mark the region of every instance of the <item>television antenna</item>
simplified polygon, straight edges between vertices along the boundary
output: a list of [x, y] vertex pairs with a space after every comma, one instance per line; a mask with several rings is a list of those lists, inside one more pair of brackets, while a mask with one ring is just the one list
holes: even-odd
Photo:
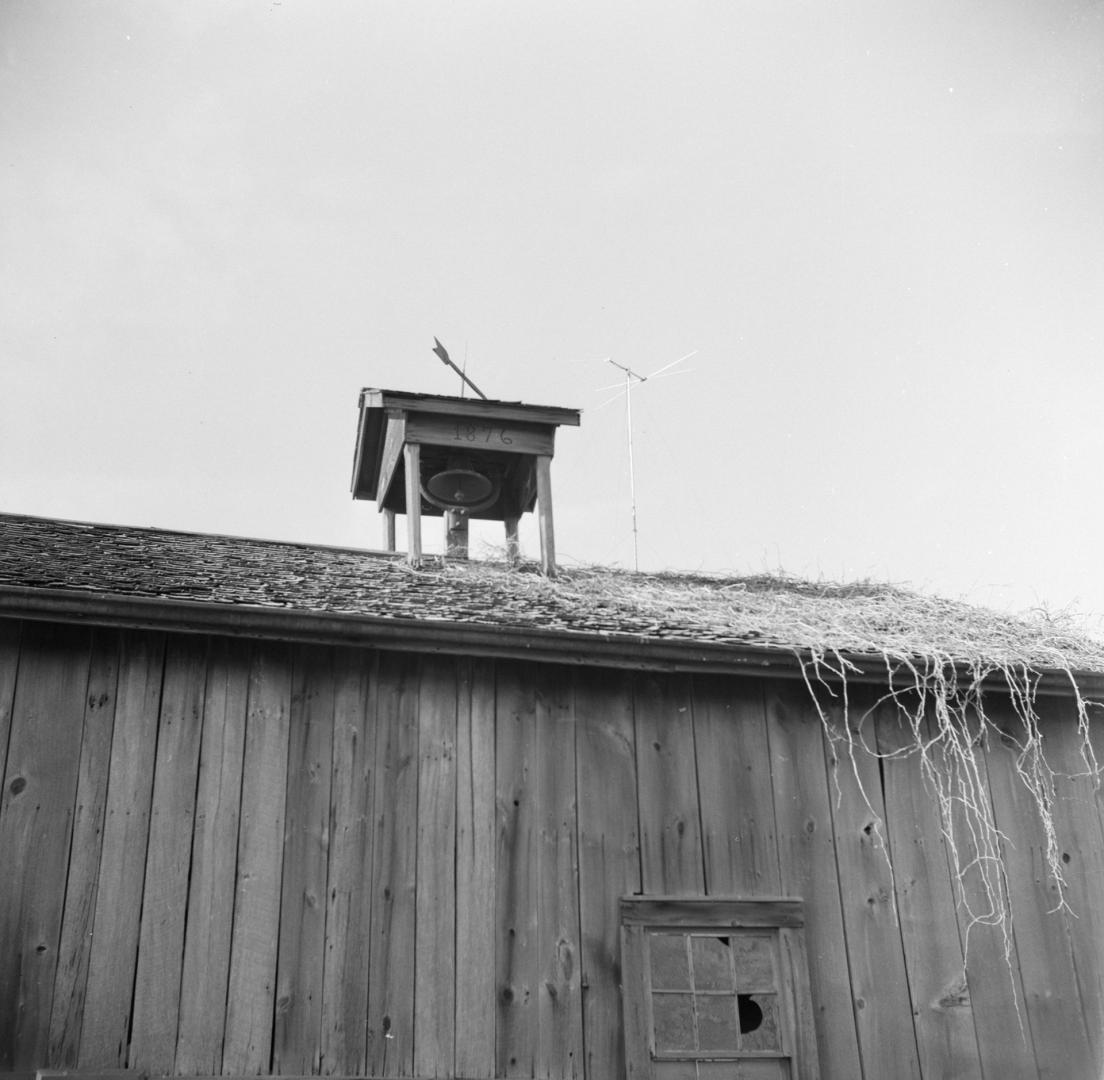
[[646, 375], [641, 374], [609, 357], [604, 358], [606, 362], [623, 372], [625, 376], [624, 381], [598, 388], [596, 392], [615, 389], [619, 391], [597, 407], [602, 408], [624, 395], [626, 403], [626, 423], [632, 522], [634, 561], [634, 570], [639, 570], [638, 530], [633, 443], [632, 412], [632, 393], [635, 388], [650, 380], [674, 375], [691, 373], [691, 369], [672, 370], [681, 364], [696, 355], [697, 349], [681, 357]]

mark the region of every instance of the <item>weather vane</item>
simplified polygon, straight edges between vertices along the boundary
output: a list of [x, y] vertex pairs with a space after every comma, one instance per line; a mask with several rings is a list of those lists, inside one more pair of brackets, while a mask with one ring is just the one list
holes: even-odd
[[[439, 357], [446, 366], [451, 367], [460, 377], [464, 384], [465, 383], [484, 400], [488, 400], [486, 395], [477, 387], [471, 379], [466, 376], [465, 372], [454, 363], [450, 358], [446, 349], [438, 339], [434, 337], [435, 345], [432, 351]], [[463, 392], [463, 387], [461, 387], [461, 397]]]

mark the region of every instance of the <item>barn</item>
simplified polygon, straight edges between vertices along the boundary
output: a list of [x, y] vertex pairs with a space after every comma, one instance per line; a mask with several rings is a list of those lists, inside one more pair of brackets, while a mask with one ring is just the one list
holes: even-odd
[[[549, 1077], [762, 1080], [1100, 1078], [1104, 1055], [1104, 839], [1093, 752], [1104, 755], [1093, 719], [1104, 649], [1043, 622], [1026, 622], [884, 587], [555, 566], [547, 437], [569, 414], [373, 391], [362, 396], [353, 492], [380, 502], [392, 548], [395, 513], [408, 517], [408, 542], [420, 545], [420, 513], [404, 514], [411, 483], [506, 523], [506, 558], [496, 563], [468, 561], [456, 506], [421, 505], [446, 519], [451, 557], [347, 549], [0, 514], [0, 1075], [152, 1076]], [[433, 439], [468, 439], [452, 408], [498, 432], [487, 457], [445, 453]], [[532, 508], [541, 516], [542, 558], [528, 563], [516, 548], [516, 518]]]

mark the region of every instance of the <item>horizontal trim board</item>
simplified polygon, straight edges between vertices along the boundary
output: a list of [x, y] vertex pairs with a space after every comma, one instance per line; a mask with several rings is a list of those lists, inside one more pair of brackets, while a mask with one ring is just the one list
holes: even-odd
[[529, 422], [511, 421], [491, 422], [487, 420], [473, 422], [463, 419], [413, 413], [407, 417], [404, 437], [406, 442], [446, 448], [459, 456], [470, 456], [476, 466], [481, 452], [507, 453], [523, 455], [552, 455], [554, 451], [554, 427]]
[[448, 415], [467, 415], [531, 421], [580, 427], [581, 410], [556, 406], [531, 405], [519, 402], [505, 402], [493, 399], [466, 398], [462, 399], [438, 395], [423, 395], [405, 392], [366, 388], [360, 392], [360, 409], [397, 409], [409, 412], [433, 412]]
[[[363, 646], [392, 651], [412, 651], [640, 670], [803, 679], [802, 656], [798, 651], [763, 647], [657, 640], [639, 636], [425, 620], [408, 620], [268, 607], [0, 585], [0, 616], [36, 620], [296, 641]], [[891, 680], [882, 657], [843, 653], [838, 655], [849, 665], [847, 681], [886, 686]], [[1040, 671], [1036, 694], [1074, 697], [1069, 674], [1063, 671]], [[1104, 674], [1074, 672], [1081, 694], [1104, 694]], [[983, 685], [997, 695], [1008, 691], [1000, 676], [991, 676]], [[901, 689], [913, 685], [908, 676], [896, 676], [892, 682]], [[968, 677], [967, 665], [956, 665], [955, 670]], [[818, 681], [832, 682], [830, 673], [821, 673]]]
[[624, 925], [662, 928], [713, 929], [720, 927], [745, 928], [800, 927], [804, 925], [803, 901], [792, 898], [732, 898], [716, 897], [696, 898], [680, 897], [632, 896], [621, 898], [621, 917]]
[[[0, 1072], [0, 1080], [150, 1080], [151, 1073], [140, 1070], [94, 1071], [61, 1071], [41, 1069], [36, 1072]], [[325, 1080], [436, 1080], [428, 1075], [400, 1076], [393, 1074], [325, 1074]], [[175, 1080], [258, 1080], [258, 1074], [228, 1074], [203, 1075], [185, 1074]], [[319, 1074], [284, 1074], [266, 1073], [259, 1076], [275, 1078], [278, 1074], [280, 1080], [320, 1080]], [[455, 1076], [452, 1080], [495, 1080], [492, 1074]]]

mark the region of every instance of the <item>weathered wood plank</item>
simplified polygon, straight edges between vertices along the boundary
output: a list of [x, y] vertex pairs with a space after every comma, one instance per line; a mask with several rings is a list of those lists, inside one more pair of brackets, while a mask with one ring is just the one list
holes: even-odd
[[[4, 783], [7, 757], [9, 748], [13, 702], [18, 669], [22, 624], [19, 620], [5, 619], [0, 620], [0, 785]], [[0, 899], [5, 895], [5, 888], [0, 884]], [[4, 1021], [0, 1019], [0, 1031], [4, 1028]]]
[[[625, 989], [622, 998], [626, 1066], [624, 1073], [611, 1075], [624, 1075], [630, 1080], [651, 1080], [653, 1073], [649, 1057], [650, 1021], [647, 999], [649, 995], [649, 976], [644, 960], [645, 949], [644, 945], [645, 929], [639, 925], [624, 925], [621, 931], [621, 951]], [[693, 1078], [697, 1072], [692, 1065], [685, 1075]]]
[[496, 893], [495, 854], [496, 822], [495, 791], [495, 668], [489, 661], [462, 661], [458, 670], [456, 831], [456, 1035], [455, 1068], [457, 1076], [493, 1076], [495, 1065], [496, 980], [495, 961], [496, 924], [494, 901]]
[[405, 465], [404, 470], [406, 498], [407, 538], [407, 560], [416, 566], [420, 563], [422, 555], [420, 474], [420, 445], [408, 443], [403, 448]]
[[537, 492], [537, 508], [538, 528], [540, 540], [542, 573], [548, 577], [554, 577], [556, 573], [555, 540], [551, 483], [551, 455], [538, 455], [535, 460]]
[[853, 1007], [848, 992], [848, 964], [821, 725], [812, 708], [804, 686], [774, 681], [766, 686], [767, 718], [782, 894], [804, 900], [809, 969], [817, 1042], [824, 1078], [862, 1077]]
[[18, 681], [13, 701], [9, 750], [0, 805], [0, 866], [8, 870], [0, 876], [0, 1069], [33, 1069], [46, 1061], [79, 760], [79, 752], [89, 669], [90, 632], [44, 624], [26, 627], [23, 637]]
[[238, 846], [238, 861], [222, 1071], [226, 1074], [257, 1074], [269, 1071], [271, 1057], [289, 740], [291, 654], [285, 645], [269, 644], [255, 646], [250, 669]]
[[638, 833], [636, 758], [632, 705], [632, 685], [629, 673], [582, 669], [576, 673], [576, 779], [578, 804], [581, 958], [586, 1058], [584, 1075], [592, 1077], [622, 1077], [626, 1070], [621, 998], [620, 897], [640, 892], [641, 878]]
[[207, 667], [207, 640], [201, 637], [182, 636], [170, 638], [166, 652], [165, 673], [159, 725], [144, 886], [129, 1066], [157, 1073], [173, 1070], [178, 1028], [186, 910]]
[[371, 900], [373, 791], [375, 778], [376, 654], [356, 649], [340, 649], [334, 657], [334, 746], [331, 791], [330, 854], [322, 1009], [322, 1073], [363, 1076], [365, 1070]]
[[[1010, 927], [1007, 941], [1000, 927], [971, 922], [973, 915], [988, 917], [994, 915], [984, 889], [979, 860], [983, 855], [971, 839], [971, 825], [959, 800], [952, 804], [952, 832], [959, 847], [957, 864], [952, 854], [948, 852], [948, 864], [951, 869], [959, 931], [967, 961], [967, 987], [984, 1075], [1014, 1078], [1037, 1077], [1033, 1043], [1023, 1003], [1023, 989], [1014, 935]], [[985, 759], [989, 740], [974, 733], [979, 768], [969, 770], [974, 788], [970, 796], [991, 816], [992, 806]], [[998, 881], [1002, 880], [997, 866], [987, 865], [986, 870]]]
[[321, 1063], [321, 1029], [331, 785], [333, 765], [333, 731], [334, 709], [332, 655], [325, 647], [301, 646], [297, 651], [292, 687], [288, 772], [273, 1060], [273, 1072], [287, 1075], [317, 1073]]
[[634, 679], [634, 703], [639, 791], [640, 832], [643, 892], [702, 895], [705, 889], [699, 797], [693, 741], [690, 680], [680, 675], [654, 676], [646, 673]]
[[377, 485], [376, 499], [378, 504], [384, 504], [389, 494], [397, 471], [396, 467], [402, 455], [402, 448], [405, 441], [405, 419], [403, 415], [393, 415], [388, 418], [384, 445], [380, 458], [380, 469]]
[[4, 618], [0, 620], [0, 781], [5, 775], [6, 763], [9, 746], [12, 708], [18, 669], [22, 621]]
[[539, 1043], [537, 894], [539, 887], [535, 788], [538, 774], [534, 753], [536, 745], [535, 669], [531, 664], [499, 667], [496, 712], [496, 781], [498, 816], [496, 879], [497, 943], [496, 968], [497, 972], [496, 1077], [530, 1077], [536, 1075], [536, 1055]]
[[816, 1040], [804, 929], [782, 928], [779, 933], [783, 964], [792, 977], [793, 1009], [793, 1039], [795, 1063], [792, 1080], [820, 1080], [822, 1075]]
[[775, 831], [769, 750], [762, 685], [758, 681], [704, 677], [693, 681], [694, 738], [701, 806], [706, 892], [718, 895], [776, 895], [780, 890], [779, 862]]
[[416, 913], [414, 1071], [419, 1076], [454, 1076], [456, 996], [455, 966], [456, 928], [456, 799], [457, 679], [455, 662], [447, 658], [425, 658], [421, 672], [418, 744], [419, 748]]
[[990, 717], [999, 725], [1003, 736], [990, 739], [987, 763], [996, 826], [1014, 842], [1002, 845], [1026, 1010], [1040, 1078], [1094, 1076], [1092, 1044], [1085, 1023], [1070, 944], [1061, 915], [1050, 914], [1057, 905], [1058, 892], [1046, 869], [1045, 840], [1033, 798], [1015, 772], [1016, 750], [1011, 738], [1022, 738], [1022, 726], [1008, 702], [994, 698], [987, 706]]
[[378, 682], [377, 758], [370, 951], [367, 1044], [367, 1070], [369, 1074], [410, 1075], [413, 1067], [414, 1039], [414, 968], [416, 897], [418, 766], [418, 674], [417, 659], [401, 655], [382, 657]]
[[[982, 1080], [982, 1069], [969, 993], [966, 986], [963, 949], [958, 932], [954, 896], [937, 797], [925, 783], [918, 754], [905, 752], [914, 745], [912, 733], [894, 706], [880, 708], [876, 714], [877, 750], [885, 756], [883, 766], [887, 837], [892, 854], [898, 911], [922, 1075]], [[928, 738], [926, 723], [921, 732]]]
[[215, 1074], [221, 1069], [234, 904], [234, 888], [248, 695], [249, 643], [219, 637], [211, 642], [204, 705], [192, 861], [181, 989], [180, 1017], [176, 1054], [176, 1072], [182, 1075]]
[[93, 636], [82, 740], [73, 832], [50, 1029], [48, 1061], [52, 1067], [76, 1067], [84, 1008], [103, 834], [119, 663], [119, 633], [99, 630]]
[[1104, 888], [1104, 835], [1094, 799], [1094, 783], [1081, 756], [1081, 739], [1071, 703], [1056, 701], [1039, 704], [1048, 761], [1058, 774], [1055, 779], [1054, 824], [1058, 843], [1061, 847], [1066, 899], [1070, 909], [1051, 916], [1062, 921], [1070, 943], [1070, 954], [1084, 1024], [1090, 1043], [1094, 1076], [1104, 1074], [1104, 940], [1104, 919], [1098, 902]]
[[[891, 869], [884, 834], [885, 810], [877, 757], [858, 744], [862, 740], [876, 751], [876, 735], [873, 717], [865, 714], [871, 702], [853, 691], [847, 723], [854, 745], [840, 744], [835, 751], [827, 746], [829, 771], [834, 769], [838, 798], [831, 804], [853, 1000], [865, 1076], [920, 1080], [920, 1070]], [[845, 720], [841, 710], [832, 706], [832, 720], [842, 731]]]
[[550, 1078], [575, 1077], [583, 1071], [584, 1058], [580, 951], [579, 879], [576, 820], [574, 687], [572, 679], [553, 666], [538, 667], [535, 725], [538, 804], [536, 814], [538, 871], [538, 964], [537, 999], [539, 1030], [537, 1075]]
[[[1061, 913], [1071, 942], [1071, 952], [1086, 1028], [1092, 1045], [1094, 1076], [1104, 1076], [1104, 934], [1104, 913], [1099, 902], [1104, 893], [1104, 829], [1096, 806], [1103, 795], [1082, 755], [1082, 737], [1077, 725], [1073, 703], [1055, 700], [1036, 703], [1046, 739], [1046, 756], [1057, 773], [1054, 814], [1056, 833], [1061, 849], [1070, 911]], [[1090, 727], [1095, 754], [1104, 756], [1104, 731], [1099, 720], [1094, 719]]]
[[122, 1068], [126, 1064], [138, 941], [164, 659], [164, 640], [161, 634], [130, 631], [122, 633], [103, 840], [84, 1014], [78, 1061], [80, 1069], [99, 1070]]

